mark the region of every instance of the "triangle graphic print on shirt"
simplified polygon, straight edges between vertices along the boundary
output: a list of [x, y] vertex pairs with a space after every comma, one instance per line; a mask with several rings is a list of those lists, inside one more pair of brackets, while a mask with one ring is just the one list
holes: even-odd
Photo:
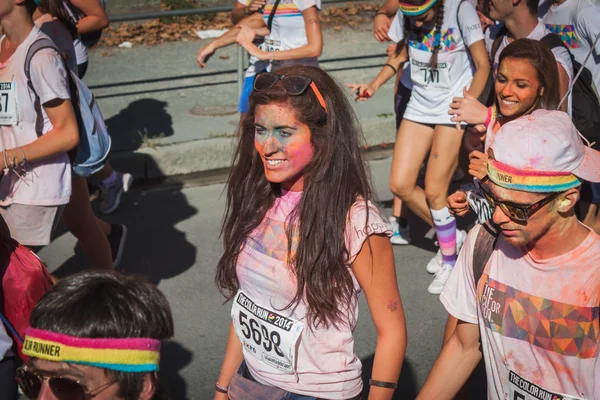
[[[428, 33], [423, 35], [416, 35], [416, 37], [412, 34], [408, 44], [414, 48], [422, 51], [433, 52], [436, 45], [435, 34], [435, 30], [433, 30]], [[447, 30], [442, 30], [440, 37], [441, 46], [440, 51], [447, 52], [455, 50], [458, 46], [457, 40], [454, 32], [456, 28], [450, 28]]]
[[597, 357], [599, 350], [598, 341], [600, 337], [600, 307], [583, 307], [547, 299], [532, 295], [494, 280], [484, 273], [478, 293], [479, 307], [485, 324], [491, 331], [496, 332], [505, 337], [527, 342], [534, 346], [566, 356], [588, 359]]
[[575, 31], [574, 25], [550, 24], [545, 24], [549, 31], [559, 36], [565, 45], [570, 49], [575, 49], [580, 47], [580, 40], [578, 36]]

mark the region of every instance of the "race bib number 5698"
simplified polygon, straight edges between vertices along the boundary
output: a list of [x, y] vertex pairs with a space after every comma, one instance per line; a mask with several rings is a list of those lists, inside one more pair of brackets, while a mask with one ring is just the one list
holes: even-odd
[[241, 290], [235, 296], [232, 309], [232, 317], [235, 331], [243, 346], [246, 354], [251, 355], [269, 366], [288, 372], [293, 373], [295, 369], [295, 348], [304, 327], [303, 323], [287, 318], [268, 308], [257, 304]]

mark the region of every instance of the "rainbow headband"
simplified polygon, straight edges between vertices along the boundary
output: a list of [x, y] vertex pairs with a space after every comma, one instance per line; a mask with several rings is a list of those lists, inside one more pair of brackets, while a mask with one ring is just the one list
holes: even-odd
[[424, 4], [420, 5], [415, 5], [399, 2], [399, 8], [404, 15], [411, 17], [422, 15], [430, 9], [436, 4], [438, 0], [427, 0]]
[[24, 355], [50, 361], [82, 364], [112, 370], [124, 372], [147, 372], [158, 371], [160, 356], [160, 341], [154, 339], [136, 338], [113, 339], [107, 338], [80, 338], [43, 330], [28, 328], [25, 332], [25, 337], [23, 348]]
[[530, 192], [542, 193], [555, 192], [562, 192], [582, 184], [577, 177], [571, 173], [567, 172], [556, 172], [536, 171], [522, 170], [511, 167], [496, 160], [489, 158], [487, 166], [488, 176], [490, 180], [499, 186], [509, 189]]

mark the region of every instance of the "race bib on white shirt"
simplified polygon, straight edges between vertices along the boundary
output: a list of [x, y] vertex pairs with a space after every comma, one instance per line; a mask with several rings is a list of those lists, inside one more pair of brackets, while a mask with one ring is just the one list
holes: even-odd
[[282, 50], [282, 43], [280, 40], [266, 39], [265, 38], [263, 45], [263, 50], [267, 52], [271, 52], [280, 51]]
[[0, 82], [0, 125], [16, 125], [18, 122], [17, 94], [16, 87], [16, 82]]
[[583, 398], [575, 397], [549, 391], [523, 378], [514, 372], [509, 370], [509, 375], [507, 383], [508, 387], [506, 391], [509, 397], [505, 400], [584, 400]]
[[450, 63], [446, 62], [439, 62], [436, 68], [430, 68], [428, 63], [418, 61], [411, 59], [411, 77], [414, 84], [426, 88], [434, 88], [448, 90], [452, 88], [452, 83], [450, 77]]
[[232, 317], [235, 331], [247, 353], [270, 366], [283, 371], [291, 373], [295, 372], [295, 363], [296, 345], [304, 328], [304, 323], [282, 316], [266, 307], [257, 304], [241, 290], [235, 296], [232, 308]]

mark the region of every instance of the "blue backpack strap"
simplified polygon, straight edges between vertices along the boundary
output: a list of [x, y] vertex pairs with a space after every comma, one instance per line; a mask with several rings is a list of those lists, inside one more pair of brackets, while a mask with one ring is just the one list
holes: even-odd
[[24, 340], [8, 320], [1, 312], [0, 314], [0, 319], [13, 335], [21, 344]]
[[77, 98], [73, 96], [73, 85], [71, 73], [65, 60], [62, 56], [59, 50], [53, 41], [47, 37], [42, 36], [36, 40], [33, 44], [31, 44], [27, 52], [24, 65], [24, 70], [28, 85], [31, 90], [35, 95], [34, 105], [37, 116], [35, 129], [38, 137], [42, 136], [43, 128], [43, 119], [41, 101], [31, 81], [31, 63], [34, 56], [40, 51], [44, 49], [53, 49], [58, 53], [60, 57], [67, 74], [67, 78], [69, 86], [69, 90], [72, 100]]

